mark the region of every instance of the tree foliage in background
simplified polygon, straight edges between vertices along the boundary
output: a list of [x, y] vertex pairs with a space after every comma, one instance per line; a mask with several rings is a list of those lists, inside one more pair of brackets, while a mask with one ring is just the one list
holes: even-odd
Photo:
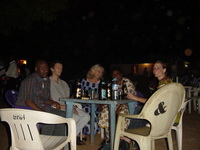
[[0, 34], [7, 35], [11, 34], [12, 31], [17, 29], [22, 30], [27, 32], [31, 30], [33, 23], [39, 21], [50, 22], [56, 19], [57, 15], [60, 11], [66, 10], [68, 7], [68, 1], [66, 0], [16, 0], [1, 0], [0, 5]]

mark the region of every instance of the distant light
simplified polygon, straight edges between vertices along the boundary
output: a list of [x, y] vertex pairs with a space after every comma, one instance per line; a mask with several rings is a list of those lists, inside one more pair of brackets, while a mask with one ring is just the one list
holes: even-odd
[[27, 64], [27, 60], [19, 60], [20, 65], [21, 64], [25, 64], [26, 65]]
[[184, 54], [187, 56], [191, 56], [192, 54], [192, 50], [190, 48], [186, 48], [188, 49], [185, 49]]
[[144, 63], [140, 65], [148, 66], [152, 65], [152, 63]]
[[185, 68], [189, 68], [188, 67], [190, 63], [185, 61], [184, 64]]

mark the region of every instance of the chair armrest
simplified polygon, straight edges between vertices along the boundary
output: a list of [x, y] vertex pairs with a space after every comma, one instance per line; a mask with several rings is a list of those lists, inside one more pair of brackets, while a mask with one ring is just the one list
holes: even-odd
[[15, 105], [14, 108], [27, 109], [32, 110], [32, 108], [27, 106], [21, 106]]
[[74, 103], [74, 104], [77, 108], [82, 109], [82, 105], [78, 103]]
[[139, 114], [137, 115], [126, 114], [123, 114], [119, 113], [118, 116], [125, 117], [126, 118], [139, 119], [146, 119], [144, 118]]

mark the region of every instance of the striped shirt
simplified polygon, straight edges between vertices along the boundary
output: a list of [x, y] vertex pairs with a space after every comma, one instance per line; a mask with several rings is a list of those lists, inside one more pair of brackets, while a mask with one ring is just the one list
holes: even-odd
[[36, 104], [39, 107], [46, 111], [50, 110], [44, 105], [50, 98], [50, 81], [48, 78], [44, 78], [44, 79], [40, 77], [37, 73], [32, 73], [32, 74], [23, 80], [20, 87], [17, 102], [16, 104], [22, 106], [26, 106], [25, 102], [27, 101], [25, 100], [29, 100]]

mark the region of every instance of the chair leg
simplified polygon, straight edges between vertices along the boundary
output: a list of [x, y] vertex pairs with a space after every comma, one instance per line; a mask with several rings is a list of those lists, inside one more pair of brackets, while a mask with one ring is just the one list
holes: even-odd
[[155, 140], [152, 140], [151, 142], [152, 150], [155, 150]]
[[198, 107], [198, 114], [200, 114], [200, 97], [197, 101]]
[[193, 106], [195, 112], [197, 110], [197, 106], [196, 99], [193, 99]]
[[170, 133], [167, 138], [167, 139], [169, 150], [173, 150], [173, 146], [171, 133]]
[[147, 138], [145, 139], [141, 139], [138, 141], [137, 142], [139, 146], [140, 150], [148, 150], [156, 146], [151, 145], [155, 142], [150, 140], [152, 139]]
[[178, 135], [177, 139], [178, 143], [178, 150], [182, 150], [182, 128], [181, 126], [178, 130], [177, 136]]
[[190, 102], [189, 100], [188, 105], [189, 114], [191, 114], [191, 100]]

